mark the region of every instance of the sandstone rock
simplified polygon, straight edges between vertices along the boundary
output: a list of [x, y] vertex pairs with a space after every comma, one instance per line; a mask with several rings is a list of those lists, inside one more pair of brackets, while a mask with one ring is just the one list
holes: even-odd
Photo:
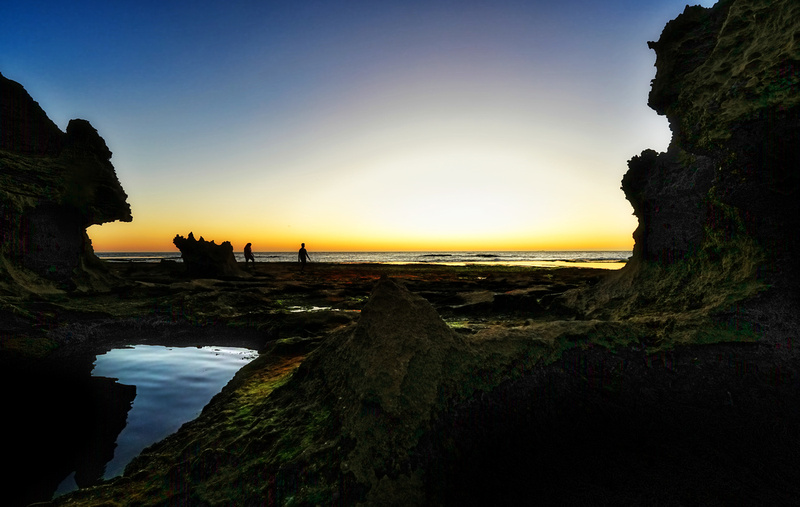
[[796, 41], [800, 28], [800, 4], [791, 0], [756, 2], [748, 0], [721, 0], [713, 8], [690, 7], [666, 25], [658, 41], [648, 43], [656, 52], [656, 73], [648, 105], [668, 118], [673, 135], [668, 153], [655, 154], [651, 149], [632, 159], [621, 186], [639, 218], [634, 255], [639, 260], [673, 262], [714, 244], [717, 254], [747, 250], [741, 245], [751, 241], [759, 247], [778, 278], [797, 275], [794, 266], [798, 251], [800, 163], [800, 46]]
[[208, 242], [202, 237], [197, 241], [191, 231], [186, 239], [178, 234], [173, 240], [174, 245], [179, 249], [188, 273], [192, 276], [205, 277], [241, 276], [245, 274], [238, 266], [233, 253], [233, 248], [230, 242], [226, 241], [217, 246], [214, 241]]
[[102, 265], [96, 257], [85, 231], [87, 227], [117, 220], [132, 221], [127, 197], [118, 180], [110, 160], [111, 152], [93, 127], [86, 120], [71, 120], [65, 133], [61, 132], [20, 85], [0, 75], [0, 128], [0, 229], [2, 233], [0, 257], [8, 278], [13, 278], [18, 286], [37, 283], [15, 270], [25, 268], [44, 278], [72, 287], [79, 285], [90, 286], [105, 275]]
[[790, 330], [800, 325], [796, 309], [800, 303], [800, 198], [800, 53], [800, 4], [794, 0], [720, 0], [713, 8], [687, 7], [682, 14], [667, 24], [658, 41], [648, 43], [655, 50], [657, 71], [649, 98], [649, 105], [668, 119], [673, 136], [667, 153], [646, 150], [631, 160], [621, 186], [639, 219], [632, 260], [615, 280], [602, 286], [605, 292], [592, 311], [602, 312], [615, 305], [623, 317], [640, 312], [648, 304], [682, 310], [703, 308], [718, 319], [756, 330], [761, 340], [779, 343], [792, 339]]
[[659, 41], [647, 43], [656, 53], [657, 72], [649, 98], [649, 105], [660, 114], [666, 115], [679, 143], [691, 152], [723, 150], [742, 122], [769, 120], [782, 113], [795, 117], [800, 101], [800, 45], [796, 42], [800, 21], [800, 4], [792, 0], [755, 1], [751, 0], [721, 0], [711, 8], [687, 6], [682, 14], [665, 25]]
[[[327, 340], [301, 367], [308, 375], [321, 376], [338, 395], [337, 410], [342, 416], [343, 431], [356, 441], [356, 447], [347, 459], [349, 467], [362, 483], [377, 483], [394, 457], [413, 447], [420, 432], [431, 419], [442, 382], [449, 377], [449, 359], [466, 348], [463, 339], [447, 326], [428, 302], [384, 276], [377, 284], [368, 302], [363, 309], [357, 327], [345, 340]], [[298, 373], [298, 379], [305, 375]]]

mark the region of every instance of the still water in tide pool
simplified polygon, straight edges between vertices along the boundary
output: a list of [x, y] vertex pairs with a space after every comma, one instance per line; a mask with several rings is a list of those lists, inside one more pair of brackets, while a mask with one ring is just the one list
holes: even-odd
[[[115, 349], [96, 357], [92, 376], [118, 379], [118, 383], [136, 386], [136, 396], [128, 413], [126, 426], [119, 435], [113, 459], [106, 464], [104, 478], [108, 479], [122, 474], [125, 466], [146, 447], [177, 431], [181, 425], [197, 417], [213, 396], [223, 388], [239, 369], [257, 357], [257, 351], [241, 348], [212, 346], [202, 347], [172, 347], [145, 345], [138, 345], [127, 348]], [[77, 488], [71, 475], [60, 485], [56, 494], [62, 494]]]

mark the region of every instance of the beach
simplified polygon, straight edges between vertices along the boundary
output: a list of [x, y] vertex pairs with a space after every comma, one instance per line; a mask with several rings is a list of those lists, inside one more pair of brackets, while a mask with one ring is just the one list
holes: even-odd
[[[241, 346], [260, 350], [260, 357], [242, 369], [195, 421], [147, 449], [129, 464], [124, 476], [56, 498], [56, 505], [98, 505], [135, 496], [155, 505], [168, 494], [194, 501], [270, 498], [283, 505], [295, 497], [335, 496], [333, 503], [354, 504], [365, 499], [364, 474], [397, 458], [403, 467], [391, 477], [401, 483], [397, 496], [419, 495], [436, 502], [521, 503], [533, 496], [576, 504], [624, 499], [631, 503], [673, 498], [672, 487], [679, 483], [729, 501], [737, 499], [732, 485], [749, 480], [748, 499], [769, 498], [780, 504], [796, 490], [783, 480], [774, 490], [770, 479], [753, 475], [762, 463], [774, 468], [790, 458], [798, 419], [793, 405], [780, 404], [796, 391], [790, 383], [769, 383], [785, 366], [775, 353], [758, 347], [750, 335], [736, 329], [716, 340], [738, 342], [685, 345], [665, 341], [692, 329], [699, 338], [713, 323], [698, 324], [691, 312], [647, 311], [625, 321], [590, 319], [574, 306], [575, 294], [599, 291], [617, 271], [585, 268], [420, 264], [348, 264], [277, 262], [242, 266], [243, 276], [191, 279], [180, 262], [108, 262], [110, 271], [126, 283], [111, 292], [38, 301], [44, 338], [58, 342], [58, 349], [23, 375], [59, 389], [42, 389], [28, 398], [46, 409], [35, 422], [19, 417], [15, 434], [35, 444], [41, 457], [58, 441], [78, 434], [71, 423], [90, 425], [91, 412], [54, 426], [42, 423], [74, 407], [57, 396], [77, 384], [76, 377], [100, 351], [132, 344]], [[42, 473], [31, 479], [55, 487], [64, 477]], [[187, 485], [184, 493], [153, 486], [177, 481]], [[373, 375], [361, 392], [352, 383]], [[103, 418], [121, 409], [110, 401]], [[412, 409], [389, 404], [396, 399], [405, 400]], [[402, 390], [385, 399], [383, 393], [393, 386]], [[418, 333], [434, 335], [431, 341], [420, 343]], [[74, 459], [64, 452], [49, 459]]]
[[[381, 276], [389, 276], [413, 292], [421, 294], [444, 316], [479, 314], [484, 318], [489, 314], [501, 319], [525, 318], [532, 310], [524, 306], [543, 299], [547, 301], [568, 290], [587, 287], [612, 272], [602, 268], [484, 264], [454, 265], [439, 263], [345, 263], [309, 262], [304, 267], [297, 262], [239, 263], [244, 276], [221, 279], [193, 279], [184, 276], [182, 263], [166, 261], [157, 263], [107, 263], [111, 272], [131, 283], [115, 312], [152, 312], [157, 315], [169, 308], [171, 318], [200, 322], [204, 321], [261, 329], [290, 314], [315, 314], [306, 318], [322, 320], [331, 314], [334, 321], [341, 321], [348, 312], [359, 312]], [[279, 328], [270, 331], [269, 340], [284, 336], [293, 331]], [[98, 303], [98, 310], [105, 305], [112, 310], [117, 304], [103, 297]]]
[[[309, 353], [336, 334], [355, 326], [380, 277], [387, 277], [428, 301], [448, 326], [462, 336], [491, 334], [493, 330], [528, 326], [533, 323], [564, 318], [566, 310], [556, 302], [565, 291], [590, 287], [610, 273], [605, 269], [484, 265], [457, 266], [440, 264], [308, 263], [303, 271], [297, 262], [261, 262], [242, 267], [243, 276], [199, 279], [186, 276], [183, 263], [166, 260], [161, 262], [105, 262], [106, 267], [119, 285], [107, 292], [76, 294], [66, 297], [58, 294], [17, 301], [17, 307], [37, 316], [36, 324], [20, 320], [4, 342], [3, 365], [9, 382], [27, 379], [16, 393], [18, 406], [32, 406], [13, 422], [12, 432], [33, 446], [19, 460], [46, 456], [51, 466], [36, 465], [40, 471], [35, 477], [25, 475], [18, 479], [27, 501], [46, 500], [75, 465], [83, 428], [96, 426], [97, 409], [123, 427], [125, 409], [111, 399], [127, 399], [130, 395], [114, 394], [120, 387], [104, 385], [100, 396], [95, 387], [85, 392], [94, 357], [110, 350], [135, 345], [247, 347], [262, 352], [260, 376], [282, 378], [293, 371]], [[115, 435], [85, 434], [86, 439], [107, 439], [101, 447], [113, 449]], [[45, 422], [65, 412], [73, 414], [55, 428]], [[64, 441], [72, 442], [77, 447], [64, 450]], [[25, 348], [36, 338], [37, 348]], [[93, 469], [103, 470], [102, 460]]]
[[[800, 73], [798, 67], [798, 0], [728, 0], [683, 7], [661, 0], [547, 7], [521, 2], [492, 5], [385, 7], [271, 2], [257, 9], [199, 3], [188, 17], [176, 9], [70, 5], [69, 12], [16, 2], [0, 82], [0, 370], [9, 471], [4, 472], [3, 505], [111, 506], [324, 505], [795, 505], [800, 494], [800, 289], [800, 176]], [[233, 364], [212, 375], [228, 351]]]

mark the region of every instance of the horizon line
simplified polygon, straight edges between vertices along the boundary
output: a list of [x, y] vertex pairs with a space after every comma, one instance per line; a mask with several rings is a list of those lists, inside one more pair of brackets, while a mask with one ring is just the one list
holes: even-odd
[[[345, 250], [314, 250], [318, 253], [384, 253], [407, 252], [613, 252], [623, 252], [632, 251], [632, 248], [587, 248], [583, 249], [569, 248], [564, 249], [401, 249], [373, 250], [367, 249]], [[135, 250], [131, 249], [115, 250], [94, 250], [94, 253], [174, 253], [182, 253], [177, 248], [173, 250]], [[253, 253], [296, 253], [296, 250], [258, 250]]]

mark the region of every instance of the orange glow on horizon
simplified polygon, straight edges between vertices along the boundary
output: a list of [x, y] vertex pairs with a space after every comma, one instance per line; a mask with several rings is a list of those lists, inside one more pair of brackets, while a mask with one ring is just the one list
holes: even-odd
[[[296, 234], [292, 232], [248, 234], [238, 230], [225, 231], [216, 227], [188, 228], [177, 233], [186, 237], [191, 231], [198, 240], [201, 236], [207, 241], [213, 241], [219, 244], [229, 240], [236, 252], [241, 251], [246, 243], [252, 243], [254, 252], [285, 252], [297, 250], [302, 242], [311, 251], [326, 252], [367, 251], [374, 252], [387, 251], [566, 251], [599, 250], [622, 251], [633, 249], [633, 241], [629, 233], [626, 237], [588, 233], [576, 235], [551, 235], [545, 238], [530, 237], [525, 239], [496, 237], [481, 238], [461, 237], [456, 236], [442, 239], [409, 236], [392, 238], [370, 235], [358, 238], [355, 234], [347, 236], [310, 230], [308, 234]], [[87, 231], [96, 252], [168, 252], [177, 250], [172, 241], [176, 233], [163, 231], [127, 231], [133, 224], [116, 223], [92, 227]]]

